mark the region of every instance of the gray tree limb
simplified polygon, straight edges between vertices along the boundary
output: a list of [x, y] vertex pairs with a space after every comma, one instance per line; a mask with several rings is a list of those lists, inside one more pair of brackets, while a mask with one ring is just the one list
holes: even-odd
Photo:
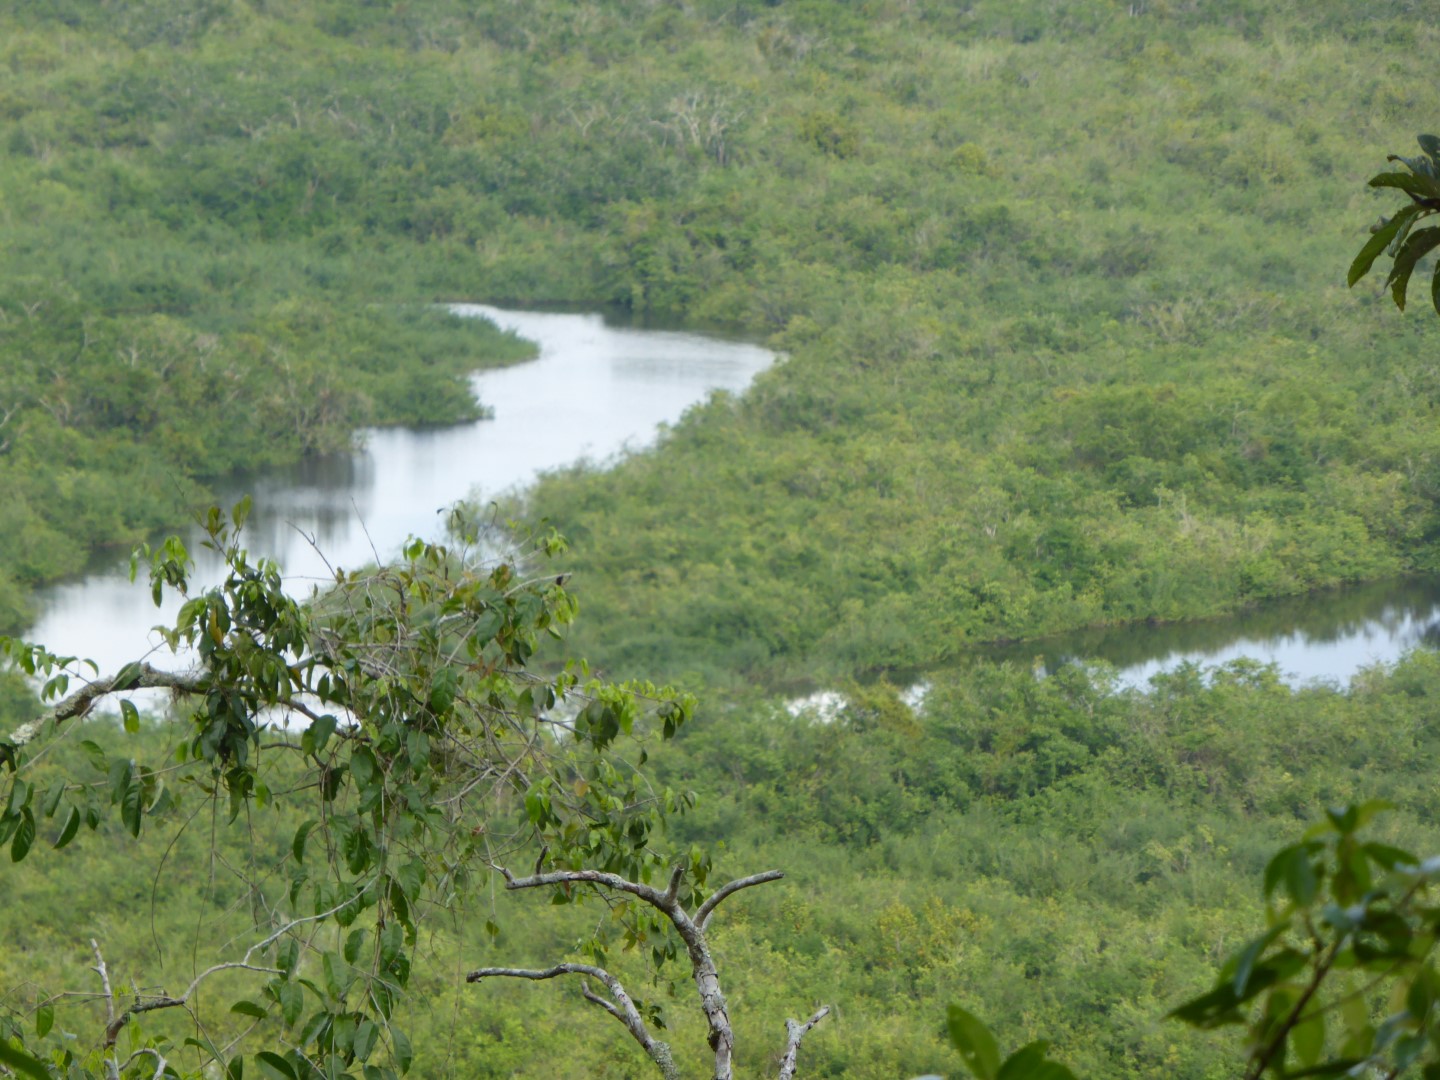
[[468, 983], [478, 982], [486, 978], [499, 977], [545, 980], [567, 974], [577, 974], [594, 978], [604, 983], [612, 998], [608, 1000], [592, 992], [584, 978], [581, 984], [583, 996], [621, 1022], [660, 1070], [665, 1080], [678, 1080], [679, 1074], [668, 1043], [653, 1038], [631, 998], [617, 978], [603, 968], [585, 964], [563, 963], [547, 969], [483, 968], [471, 972], [465, 977]]
[[[740, 890], [784, 877], [783, 872], [775, 870], [736, 879], [722, 886], [691, 915], [679, 901], [679, 889], [685, 868], [677, 866], [664, 892], [644, 883], [631, 881], [615, 874], [591, 870], [556, 871], [517, 878], [505, 867], [497, 867], [505, 879], [507, 890], [586, 884], [632, 894], [666, 916], [685, 945], [701, 1006], [709, 1028], [708, 1042], [714, 1055], [714, 1080], [733, 1080], [734, 1034], [720, 980], [704, 929], [718, 904]], [[787, 1045], [786, 1057], [792, 1077], [800, 1040], [829, 1010], [823, 1009], [806, 1025], [797, 1025], [792, 1044]], [[517, 969], [484, 969], [529, 978], [548, 978], [570, 971], [580, 971], [580, 965], [561, 965], [538, 973], [521, 974]]]
[[801, 1042], [806, 1034], [816, 1026], [830, 1011], [830, 1006], [822, 1006], [804, 1025], [793, 1019], [786, 1019], [787, 1043], [778, 1074], [778, 1080], [793, 1080], [796, 1073], [798, 1054]]

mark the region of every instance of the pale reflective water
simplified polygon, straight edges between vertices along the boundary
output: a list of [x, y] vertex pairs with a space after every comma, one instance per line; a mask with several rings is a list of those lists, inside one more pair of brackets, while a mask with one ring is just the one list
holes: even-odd
[[1274, 602], [1225, 619], [1157, 626], [1137, 625], [1088, 630], [1032, 643], [986, 650], [987, 657], [1029, 664], [1048, 672], [1063, 664], [1100, 659], [1115, 666], [1122, 686], [1143, 687], [1158, 672], [1170, 671], [1187, 662], [1209, 667], [1242, 658], [1276, 664], [1285, 680], [1294, 686], [1322, 680], [1344, 685], [1361, 668], [1394, 661], [1416, 646], [1435, 644], [1440, 637], [1440, 581], [1405, 579], [1335, 590]]
[[[350, 567], [393, 556], [408, 536], [440, 537], [445, 509], [464, 496], [495, 497], [525, 486], [543, 472], [586, 459], [599, 463], [652, 442], [659, 425], [672, 422], [713, 390], [742, 391], [775, 357], [764, 348], [695, 334], [607, 325], [600, 315], [511, 312], [480, 305], [455, 305], [457, 312], [487, 317], [541, 346], [538, 360], [474, 377], [478, 395], [495, 413], [494, 419], [448, 429], [368, 431], [364, 449], [352, 455], [311, 461], [292, 471], [249, 481], [229, 494], [252, 493], [256, 507], [246, 530], [250, 550], [277, 559], [296, 588], [329, 579], [328, 565]], [[1241, 657], [1276, 663], [1293, 684], [1319, 679], [1345, 683], [1360, 667], [1391, 661], [1440, 632], [1440, 583], [1401, 581], [1321, 594], [1271, 605], [1225, 620], [1154, 627], [1142, 625], [1089, 631], [983, 653], [1051, 671], [1059, 664], [1100, 658], [1118, 667], [1122, 685], [1143, 686], [1153, 674], [1189, 661], [1210, 665]], [[143, 586], [131, 586], [120, 565], [47, 592], [41, 619], [28, 636], [57, 650], [96, 660], [102, 670], [114, 670], [158, 642], [150, 627], [173, 618], [176, 604], [157, 611]], [[220, 570], [213, 556], [196, 549], [200, 583], [215, 581]]]
[[[298, 588], [330, 578], [328, 566], [351, 567], [394, 556], [408, 537], [441, 538], [446, 508], [464, 497], [494, 498], [530, 484], [540, 473], [585, 460], [603, 463], [623, 451], [651, 444], [660, 425], [671, 423], [714, 390], [741, 391], [776, 358], [761, 346], [685, 332], [642, 330], [607, 324], [601, 315], [513, 312], [482, 305], [453, 305], [458, 314], [486, 317], [540, 346], [537, 360], [474, 376], [477, 395], [494, 413], [493, 419], [442, 429], [377, 429], [365, 433], [364, 449], [351, 455], [308, 462], [295, 470], [250, 481], [228, 495], [253, 494], [254, 509], [245, 532], [251, 554], [272, 556]], [[173, 619], [178, 603], [156, 610], [143, 583], [131, 586], [121, 565], [45, 592], [41, 619], [26, 636], [57, 651], [95, 660], [103, 671], [112, 671], [159, 642], [151, 627]], [[218, 559], [193, 545], [201, 585], [219, 580]]]

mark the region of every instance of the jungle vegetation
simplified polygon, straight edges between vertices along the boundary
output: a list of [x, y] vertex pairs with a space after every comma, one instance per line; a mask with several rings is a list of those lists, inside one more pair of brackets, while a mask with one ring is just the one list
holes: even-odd
[[[430, 660], [379, 687], [344, 669], [326, 621], [348, 619], [357, 653], [385, 618], [286, 602], [260, 564], [186, 614], [188, 633], [230, 666], [179, 717], [75, 718], [6, 777], [7, 846], [0, 988], [25, 1043], [59, 1068], [193, 1071], [212, 1061], [273, 1080], [320, 1074], [631, 1076], [650, 1067], [605, 1014], [551, 985], [459, 985], [466, 969], [604, 954], [676, 1045], [703, 1046], [704, 1020], [678, 1001], [667, 941], [650, 923], [505, 895], [459, 906], [443, 867], [467, 841], [389, 787], [454, 781], [384, 711], [424, 713], [427, 740], [461, 714], [534, 717], [536, 682], [569, 678], [509, 649], [586, 611], [564, 648], [613, 672], [710, 690], [699, 709], [654, 687], [594, 683], [593, 757], [557, 765], [556, 799], [502, 785], [466, 827], [513, 827], [537, 867], [615, 858], [628, 873], [740, 874], [781, 865], [789, 877], [733, 901], [713, 939], [728, 977], [741, 1071], [773, 1071], [779, 1017], [836, 1007], [803, 1049], [815, 1075], [885, 1078], [961, 1067], [943, 1029], [950, 1002], [984, 1016], [1010, 1046], [1044, 1036], [1077, 1072], [1093, 1077], [1229, 1076], [1234, 1041], [1186, 1033], [1162, 1014], [1203, 991], [1266, 917], [1257, 887], [1273, 853], [1331, 805], [1385, 796], [1397, 809], [1373, 825], [1387, 845], [1437, 851], [1431, 764], [1440, 669], [1427, 653], [1340, 687], [1291, 688], [1253, 664], [1167, 675], [1146, 692], [1118, 689], [1101, 668], [1036, 680], [1028, 667], [963, 663], [969, 646], [1103, 623], [1212, 617], [1264, 598], [1436, 567], [1436, 320], [1396, 316], [1366, 282], [1347, 292], [1343, 272], [1379, 210], [1363, 182], [1440, 102], [1424, 64], [1437, 44], [1426, 4], [997, 0], [951, 5], [827, 0], [559, 3], [46, 0], [0, 9], [0, 623], [23, 625], [27, 590], [177, 522], [226, 474], [346, 447], [358, 426], [473, 419], [464, 373], [525, 356], [525, 345], [444, 316], [438, 300], [611, 304], [762, 336], [788, 355], [745, 396], [704, 402], [644, 455], [549, 477], [513, 509], [569, 536], [570, 593], [536, 583], [474, 638], [490, 669], [460, 689]], [[102, 1049], [103, 1001], [51, 998], [51, 987], [94, 987], [92, 937], [145, 1001], [259, 939], [255, 880], [284, 880], [327, 920], [303, 966], [275, 947], [268, 996], [205, 995], [134, 1019]], [[387, 600], [412, 588], [475, 620], [506, 588], [421, 545], [375, 589]], [[378, 719], [263, 754], [256, 710], [301, 687]], [[565, 831], [635, 776], [616, 764], [622, 718], [644, 747], [647, 782], [693, 809], [612, 819], [593, 837]], [[321, 876], [297, 877], [307, 815], [279, 793], [309, 777], [340, 802]], [[832, 725], [791, 717], [768, 697], [778, 687], [846, 679], [851, 705]], [[924, 710], [903, 706], [886, 674], [931, 669]], [[40, 715], [27, 687], [8, 679], [2, 731]], [[157, 781], [165, 755], [195, 786], [178, 804]], [[160, 581], [173, 587], [184, 559], [160, 549]], [[372, 992], [405, 969], [407, 1001]], [[243, 642], [263, 630], [280, 666]], [[316, 640], [324, 663], [289, 671]], [[630, 711], [653, 693], [674, 714]]]

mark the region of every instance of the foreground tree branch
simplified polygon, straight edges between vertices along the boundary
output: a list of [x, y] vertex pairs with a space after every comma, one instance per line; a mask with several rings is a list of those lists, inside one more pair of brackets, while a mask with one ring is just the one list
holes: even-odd
[[665, 1080], [678, 1080], [679, 1074], [668, 1043], [654, 1039], [630, 996], [616, 977], [604, 969], [594, 965], [563, 963], [548, 969], [536, 970], [492, 967], [478, 969], [469, 973], [466, 982], [475, 983], [489, 977], [506, 977], [533, 980], [547, 980], [564, 974], [578, 974], [602, 981], [612, 996], [608, 1000], [592, 992], [587, 982], [581, 979], [582, 994], [586, 1000], [598, 1006], [621, 1022], [660, 1070]]
[[[582, 885], [632, 895], [662, 914], [672, 926], [685, 947], [699, 998], [709, 1029], [708, 1042], [714, 1055], [714, 1080], [733, 1080], [734, 1032], [706, 934], [707, 923], [720, 903], [743, 889], [781, 879], [784, 871], [772, 870], [732, 880], [720, 887], [691, 914], [680, 901], [680, 887], [685, 874], [685, 866], [678, 866], [664, 891], [608, 872], [588, 870], [555, 871], [518, 878], [504, 867], [497, 867], [511, 890]], [[652, 1040], [632, 1002], [614, 978], [602, 969], [580, 964], [562, 964], [543, 970], [496, 968], [478, 969], [466, 978], [473, 983], [488, 977], [512, 977], [543, 981], [564, 974], [583, 974], [604, 980], [615, 1001], [607, 1003], [581, 986], [585, 997], [621, 1020], [641, 1044], [667, 1080], [678, 1076], [668, 1045]], [[778, 1074], [781, 1080], [793, 1080], [801, 1041], [830, 1011], [825, 1005], [803, 1024], [793, 1020], [786, 1020], [787, 1042]], [[651, 1047], [664, 1049], [663, 1061]]]

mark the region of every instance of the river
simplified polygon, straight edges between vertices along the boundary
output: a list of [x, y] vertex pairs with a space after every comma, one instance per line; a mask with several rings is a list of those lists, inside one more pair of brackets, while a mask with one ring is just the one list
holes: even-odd
[[[297, 590], [331, 578], [326, 566], [351, 567], [394, 556], [408, 537], [442, 538], [445, 510], [462, 497], [494, 498], [527, 486], [543, 473], [584, 460], [601, 463], [654, 442], [660, 425], [673, 423], [714, 390], [741, 392], [776, 356], [758, 345], [687, 332], [633, 328], [608, 322], [601, 315], [509, 311], [483, 305], [456, 304], [456, 314], [486, 318], [539, 345], [535, 361], [473, 375], [475, 392], [494, 418], [448, 428], [368, 430], [356, 453], [313, 460], [222, 494], [229, 501], [251, 493], [254, 507], [244, 533], [251, 555], [275, 558]], [[112, 671], [160, 642], [151, 627], [173, 619], [179, 602], [157, 611], [143, 582], [130, 585], [125, 565], [117, 564], [42, 593], [40, 621], [26, 635], [56, 651], [94, 660], [102, 671]], [[200, 585], [218, 582], [222, 567], [195, 542], [190, 545]]]
[[[660, 425], [673, 423], [715, 389], [739, 393], [776, 358], [761, 346], [693, 333], [617, 326], [598, 315], [509, 311], [482, 305], [453, 305], [457, 314], [485, 317], [540, 346], [537, 360], [473, 376], [476, 392], [495, 417], [446, 429], [371, 429], [356, 453], [306, 462], [296, 469], [246, 482], [255, 506], [245, 532], [251, 553], [275, 558], [297, 590], [329, 579], [328, 566], [350, 567], [394, 556], [408, 536], [441, 537], [444, 510], [463, 497], [493, 498], [523, 488], [545, 472], [586, 460], [601, 464], [653, 442]], [[1241, 657], [1276, 663], [1292, 684], [1321, 678], [1344, 683], [1363, 666], [1395, 660], [1440, 626], [1440, 584], [1400, 581], [1298, 598], [1221, 620], [1166, 626], [1133, 626], [1091, 631], [984, 653], [1050, 670], [1060, 663], [1100, 659], [1117, 666], [1121, 685], [1143, 686], [1153, 674], [1185, 662], [1214, 664]], [[159, 644], [152, 625], [172, 619], [178, 603], [156, 611], [143, 584], [131, 585], [119, 564], [43, 593], [41, 619], [28, 636], [57, 650], [94, 660], [108, 672]], [[215, 582], [221, 574], [217, 559], [193, 545], [199, 584]]]

